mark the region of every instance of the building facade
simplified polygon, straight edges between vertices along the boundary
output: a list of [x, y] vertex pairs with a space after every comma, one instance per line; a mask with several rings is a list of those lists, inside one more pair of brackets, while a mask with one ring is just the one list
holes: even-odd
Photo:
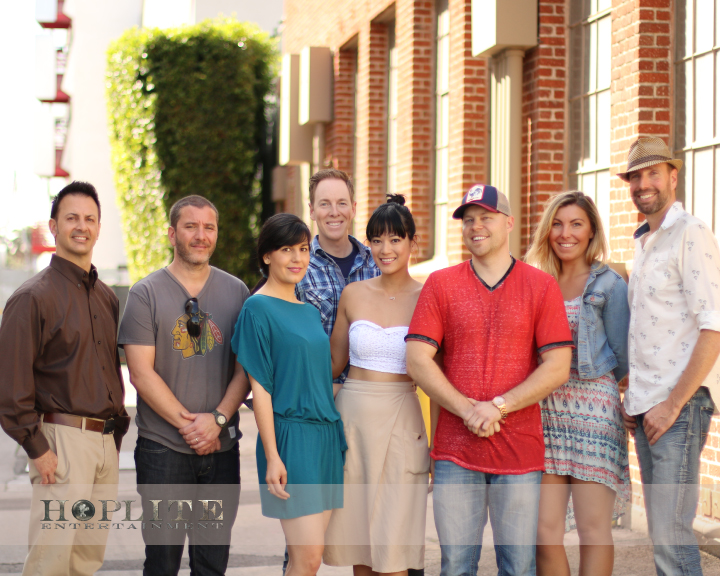
[[[316, 169], [331, 166], [350, 172], [356, 184], [358, 209], [354, 228], [361, 239], [368, 217], [390, 191], [404, 194], [417, 221], [421, 247], [412, 272], [420, 278], [439, 268], [467, 259], [458, 223], [449, 216], [473, 183], [492, 183], [508, 194], [517, 220], [511, 244], [514, 255], [525, 253], [545, 202], [558, 191], [578, 189], [594, 197], [609, 233], [612, 263], [626, 273], [632, 265], [634, 247], [632, 234], [642, 219], [630, 201], [627, 185], [614, 175], [625, 167], [628, 147], [639, 136], [660, 136], [685, 163], [677, 191], [686, 208], [720, 232], [720, 11], [714, 0], [502, 0], [481, 2], [466, 0], [285, 0], [281, 91], [280, 165], [274, 176], [274, 197], [279, 210], [306, 214], [308, 176]], [[696, 528], [700, 536], [709, 536], [720, 516], [720, 420], [715, 419], [701, 464], [702, 488]], [[634, 489], [632, 525], [644, 524], [637, 459], [631, 455]], [[315, 111], [310, 102], [328, 102]]]
[[119, 2], [104, 0], [36, 0], [36, 17], [43, 27], [36, 40], [36, 74], [37, 96], [44, 104], [36, 119], [39, 127], [35, 142], [35, 174], [52, 179], [51, 193], [57, 193], [70, 180], [84, 180], [93, 183], [97, 189], [102, 206], [102, 231], [94, 252], [94, 260], [104, 281], [112, 285], [126, 285], [130, 283], [111, 163], [105, 99], [107, 51], [109, 44], [133, 26], [166, 28], [192, 24], [222, 15], [255, 22], [268, 32], [274, 33], [280, 24], [283, 0], [272, 0], [255, 4], [237, 0], [126, 0]]

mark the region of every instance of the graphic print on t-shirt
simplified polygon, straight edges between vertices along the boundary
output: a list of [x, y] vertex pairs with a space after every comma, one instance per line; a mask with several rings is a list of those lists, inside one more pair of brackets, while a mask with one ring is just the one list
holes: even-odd
[[223, 336], [221, 331], [217, 325], [212, 319], [212, 314], [201, 311], [199, 313], [201, 330], [200, 335], [196, 337], [190, 335], [187, 328], [187, 324], [191, 317], [188, 314], [184, 314], [177, 318], [175, 325], [171, 332], [172, 336], [172, 344], [173, 350], [180, 351], [184, 360], [197, 355], [204, 356], [217, 345], [223, 345]]

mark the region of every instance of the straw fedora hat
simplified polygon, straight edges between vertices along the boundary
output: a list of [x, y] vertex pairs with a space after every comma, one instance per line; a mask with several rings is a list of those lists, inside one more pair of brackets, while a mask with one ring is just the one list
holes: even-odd
[[678, 159], [673, 159], [669, 149], [662, 139], [655, 137], [641, 137], [631, 145], [628, 155], [628, 164], [625, 172], [618, 172], [617, 176], [629, 183], [629, 173], [654, 165], [662, 163], [668, 163], [680, 171], [683, 165], [683, 161]]

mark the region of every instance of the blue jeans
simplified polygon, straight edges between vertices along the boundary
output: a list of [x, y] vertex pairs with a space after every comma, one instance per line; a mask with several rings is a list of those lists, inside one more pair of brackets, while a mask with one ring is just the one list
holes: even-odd
[[433, 496], [434, 516], [441, 547], [441, 576], [476, 576], [481, 552], [483, 531], [488, 519], [488, 509], [493, 533], [499, 576], [535, 575], [535, 547], [542, 471], [518, 475], [498, 475], [469, 470], [449, 461], [436, 461]]
[[682, 409], [675, 423], [651, 447], [643, 430], [644, 415], [636, 416], [635, 446], [640, 466], [649, 532], [654, 545], [654, 559], [658, 576], [702, 576], [699, 548], [691, 526], [697, 509], [700, 458], [710, 426], [714, 405], [707, 388], [702, 386]]
[[[135, 454], [138, 490], [142, 498], [143, 512], [143, 538], [146, 543], [143, 576], [176, 576], [180, 568], [186, 533], [189, 538], [189, 553], [191, 576], [221, 576], [226, 572], [229, 556], [229, 534], [235, 519], [239, 502], [240, 465], [238, 443], [228, 451], [211, 453], [205, 456], [180, 453], [147, 438], [138, 437]], [[203, 511], [198, 501], [203, 498], [222, 499], [222, 533], [216, 530], [201, 531], [199, 524]], [[170, 499], [189, 499], [193, 505], [192, 513], [185, 509], [184, 516], [192, 516], [193, 530], [151, 530], [153, 514], [157, 514], [163, 520], [156, 523], [159, 527], [178, 526], [174, 521], [181, 510], [167, 508]], [[158, 510], [154, 511], [151, 503], [153, 499], [162, 501]]]

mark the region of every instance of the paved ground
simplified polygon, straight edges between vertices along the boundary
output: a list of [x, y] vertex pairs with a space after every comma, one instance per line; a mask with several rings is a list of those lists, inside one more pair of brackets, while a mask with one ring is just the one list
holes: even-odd
[[[238, 520], [234, 528], [229, 568], [227, 572], [228, 576], [279, 576], [284, 544], [279, 522], [261, 517], [254, 451], [257, 430], [251, 413], [243, 409], [241, 416], [241, 426], [244, 436], [241, 442], [241, 464], [243, 485]], [[17, 475], [13, 472], [15, 445], [5, 434], [0, 434], [0, 559], [0, 574], [20, 574], [26, 550], [25, 546], [30, 502], [28, 474]], [[138, 531], [111, 532], [104, 566], [99, 573], [103, 576], [139, 576], [142, 572], [143, 547]], [[616, 558], [614, 574], [625, 576], [651, 576], [655, 574], [649, 542], [642, 534], [618, 528], [615, 532]], [[433, 576], [439, 575], [440, 554], [432, 519], [432, 500], [428, 500], [428, 524], [426, 538], [426, 575]], [[496, 573], [493, 547], [487, 546], [481, 558], [479, 574], [487, 575]], [[134, 425], [124, 442], [121, 462], [128, 467], [132, 465], [132, 453], [136, 437]], [[121, 471], [121, 492], [132, 498], [135, 487], [135, 472], [129, 469]], [[705, 576], [720, 576], [720, 560], [703, 552], [703, 568]], [[569, 533], [566, 540], [571, 563], [577, 575], [578, 553], [576, 533]], [[322, 566], [319, 576], [351, 576], [351, 569]], [[180, 573], [185, 576], [190, 573], [185, 558], [185, 567]], [[492, 537], [488, 529], [485, 536], [488, 540]]]

